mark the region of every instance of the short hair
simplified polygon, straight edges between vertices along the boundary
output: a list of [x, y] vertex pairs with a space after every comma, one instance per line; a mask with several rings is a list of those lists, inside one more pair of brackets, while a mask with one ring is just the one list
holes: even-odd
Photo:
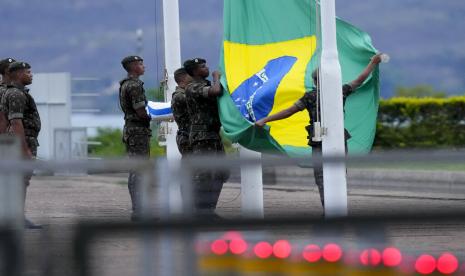
[[185, 68], [181, 68], [177, 69], [174, 73], [174, 78], [176, 82], [177, 83], [178, 83], [182, 82], [184, 78], [188, 75], [187, 70], [186, 72]]
[[198, 65], [207, 63], [206, 62], [206, 60], [201, 58], [194, 58], [196, 59], [191, 59], [184, 62], [183, 66], [187, 73], [191, 76], [192, 76], [196, 68], [197, 70]]

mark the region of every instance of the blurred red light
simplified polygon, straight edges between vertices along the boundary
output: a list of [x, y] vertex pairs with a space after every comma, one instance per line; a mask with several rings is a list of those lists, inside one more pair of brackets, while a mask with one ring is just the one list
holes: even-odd
[[326, 261], [331, 262], [336, 262], [340, 260], [342, 256], [342, 250], [340, 246], [336, 244], [328, 244], [324, 247], [323, 252], [323, 257]]
[[375, 249], [366, 249], [361, 253], [360, 258], [361, 263], [366, 266], [376, 266], [380, 264], [381, 262], [381, 255], [379, 251]]
[[273, 252], [273, 248], [269, 243], [265, 242], [260, 242], [255, 245], [254, 250], [255, 255], [260, 258], [263, 259], [269, 258], [272, 254]]
[[418, 273], [423, 274], [431, 274], [436, 268], [436, 261], [434, 257], [430, 255], [424, 254], [417, 258], [416, 262], [415, 263], [415, 268]]
[[228, 249], [228, 245], [226, 241], [222, 240], [215, 240], [211, 245], [211, 250], [214, 254], [219, 255], [223, 255], [227, 253]]
[[273, 246], [273, 253], [275, 257], [282, 259], [284, 259], [290, 256], [292, 248], [289, 242], [285, 240], [278, 240]]
[[440, 272], [444, 274], [451, 274], [457, 271], [459, 265], [457, 259], [453, 254], [449, 253], [443, 253], [438, 259], [437, 263], [437, 267]]
[[383, 264], [388, 267], [392, 267], [400, 265], [400, 264], [402, 261], [402, 255], [399, 249], [392, 247], [385, 249], [382, 254]]
[[230, 251], [234, 254], [239, 255], [245, 253], [248, 247], [248, 245], [244, 240], [240, 239], [234, 239], [232, 240], [231, 240], [229, 245]]
[[302, 255], [304, 259], [311, 263], [316, 262], [320, 260], [322, 256], [322, 252], [320, 247], [318, 245], [310, 244], [305, 247]]

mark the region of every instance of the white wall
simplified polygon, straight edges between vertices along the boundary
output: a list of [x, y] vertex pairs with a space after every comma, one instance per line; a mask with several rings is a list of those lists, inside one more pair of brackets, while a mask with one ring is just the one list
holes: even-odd
[[71, 77], [69, 73], [38, 73], [34, 74], [33, 83], [29, 86], [31, 94], [35, 100], [42, 122], [42, 128], [39, 137], [40, 146], [38, 150], [38, 157], [45, 159], [54, 159], [54, 130], [57, 128], [67, 128], [71, 127]]

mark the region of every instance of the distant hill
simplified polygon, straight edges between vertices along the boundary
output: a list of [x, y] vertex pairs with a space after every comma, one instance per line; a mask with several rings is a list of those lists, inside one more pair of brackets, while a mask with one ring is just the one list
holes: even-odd
[[[82, 91], [82, 87], [89, 85], [105, 95], [105, 101], [86, 101], [86, 107], [104, 102], [113, 107], [117, 90], [116, 82], [124, 75], [119, 63], [122, 57], [135, 51], [137, 46], [135, 30], [141, 28], [144, 32], [144, 55], [148, 69], [145, 78], [148, 87], [155, 87], [162, 76], [163, 54], [161, 0], [142, 0], [134, 1], [112, 0], [3, 0], [0, 9], [2, 43], [0, 45], [0, 56], [11, 56], [30, 61], [35, 72], [70, 71], [75, 77], [92, 76], [102, 80], [100, 84], [77, 84], [74, 92]], [[465, 2], [461, 0], [372, 0], [368, 1], [353, 0], [349, 1], [337, 1], [337, 15], [368, 32], [372, 36], [375, 47], [392, 55], [391, 62], [382, 68], [382, 96], [389, 97], [396, 86], [410, 86], [418, 84], [429, 84], [450, 94], [456, 94], [465, 92], [465, 37], [462, 33], [465, 28]], [[213, 68], [218, 61], [222, 35], [222, 0], [180, 0], [181, 30], [183, 58], [202, 56], [211, 61]], [[113, 109], [101, 106], [106, 112]]]

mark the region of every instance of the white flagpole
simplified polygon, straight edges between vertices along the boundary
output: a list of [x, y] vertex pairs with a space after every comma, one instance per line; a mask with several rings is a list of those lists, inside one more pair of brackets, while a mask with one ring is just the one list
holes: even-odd
[[[179, 4], [178, 0], [163, 0], [163, 12], [164, 34], [164, 45], [166, 73], [168, 78], [165, 89], [165, 98], [167, 102], [171, 101], [173, 93], [176, 87], [176, 83], [174, 79], [174, 71], [181, 67], [181, 53], [180, 32], [179, 9]], [[168, 126], [166, 138], [166, 145], [167, 157], [170, 170], [174, 172], [179, 165], [179, 163], [181, 156], [177, 148], [176, 139], [177, 126], [175, 122], [168, 122]], [[167, 206], [170, 213], [178, 213], [182, 212], [182, 201], [179, 188], [180, 185], [170, 185], [170, 197], [167, 203], [170, 206]]]
[[[262, 171], [262, 167], [261, 162], [253, 165], [241, 165], [241, 207], [242, 217], [247, 218], [255, 218], [260, 219], [264, 218], [264, 203]], [[240, 157], [244, 159], [252, 159], [261, 160], [261, 153], [249, 150], [241, 146], [239, 148]]]
[[[324, 100], [322, 103], [323, 123], [325, 130], [323, 138], [323, 156], [345, 156], [344, 137], [344, 124], [341, 69], [338, 56], [336, 32], [335, 0], [320, 0], [321, 12], [322, 54], [321, 59], [321, 90]], [[347, 197], [346, 168], [345, 163], [323, 163], [324, 175], [325, 216], [329, 217], [335, 217], [348, 216]]]
[[[167, 82], [167, 86], [165, 90], [165, 97], [166, 101], [171, 101], [172, 95], [175, 89], [176, 85], [174, 78], [174, 71], [181, 67], [181, 61], [179, 15], [179, 7], [178, 0], [163, 0], [164, 38], [165, 64], [168, 78]], [[175, 139], [177, 128], [176, 124], [174, 122], [169, 124], [167, 140], [167, 154], [168, 160], [180, 160], [180, 154], [176, 145]]]

